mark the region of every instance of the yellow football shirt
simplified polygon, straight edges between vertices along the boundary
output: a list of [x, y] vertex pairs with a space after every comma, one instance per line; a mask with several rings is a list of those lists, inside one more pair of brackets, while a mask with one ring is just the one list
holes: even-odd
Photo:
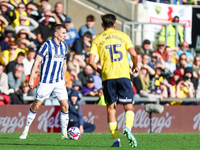
[[[8, 50], [4, 50], [0, 55], [0, 63], [4, 65], [5, 66], [9, 63], [11, 55], [10, 57], [10, 51]], [[25, 53], [25, 50], [18, 48], [15, 50], [15, 56], [12, 61], [16, 59], [19, 52], [21, 52]]]
[[133, 47], [133, 45], [128, 35], [120, 31], [113, 29], [108, 29], [102, 33], [97, 36], [92, 43], [92, 48], [91, 46], [90, 54], [99, 55], [102, 71], [102, 81], [108, 80], [109, 79], [128, 78], [130, 79], [129, 66], [129, 64], [127, 56], [127, 50], [132, 47]]
[[[186, 96], [189, 92], [187, 87], [184, 87], [183, 90], [180, 90], [180, 98], [186, 98]], [[182, 103], [182, 101], [173, 101], [168, 103], [171, 105], [181, 105]], [[175, 86], [172, 86], [173, 89], [176, 94], [177, 88], [177, 86], [173, 85]]]

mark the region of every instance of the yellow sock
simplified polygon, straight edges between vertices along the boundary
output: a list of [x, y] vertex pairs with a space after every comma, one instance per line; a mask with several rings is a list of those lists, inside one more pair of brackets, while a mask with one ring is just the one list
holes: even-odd
[[132, 111], [127, 111], [125, 114], [125, 126], [128, 127], [131, 131], [132, 126], [133, 128], [134, 116], [134, 112]]
[[112, 135], [113, 139], [118, 139], [118, 129], [117, 122], [110, 122], [109, 124], [109, 128]]

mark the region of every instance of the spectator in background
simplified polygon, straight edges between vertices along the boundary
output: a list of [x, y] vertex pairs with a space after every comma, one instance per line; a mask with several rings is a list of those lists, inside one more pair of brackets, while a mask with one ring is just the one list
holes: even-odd
[[40, 1], [37, 6], [38, 7], [38, 11], [41, 12], [43, 11], [43, 6], [50, 3], [48, 3], [48, 0], [40, 0]]
[[28, 50], [29, 50], [28, 45], [30, 45], [30, 41], [26, 39], [20, 39], [18, 42], [18, 47], [26, 52], [24, 53], [27, 54]]
[[5, 33], [4, 35], [4, 33], [0, 31], [0, 52], [4, 52], [2, 51], [9, 49], [9, 45], [7, 41], [5, 40], [7, 40], [6, 35]]
[[94, 77], [93, 79], [92, 75], [90, 75], [86, 77], [86, 86], [83, 86], [82, 93], [84, 96], [94, 96], [98, 95], [98, 91], [99, 90], [95, 89]]
[[75, 70], [70, 70], [69, 73], [70, 77], [70, 81], [66, 86], [67, 90], [68, 89], [72, 88], [73, 83], [75, 80], [79, 80], [78, 76]]
[[27, 58], [24, 58], [23, 60], [24, 70], [24, 74], [25, 76], [30, 75], [31, 71], [34, 61], [34, 60], [36, 53], [34, 49], [30, 48], [27, 54]]
[[78, 54], [74, 53], [72, 60], [68, 61], [67, 65], [69, 70], [75, 70], [78, 75], [80, 72], [80, 68], [84, 68], [86, 65], [85, 61], [83, 60], [80, 54]]
[[2, 11], [2, 14], [6, 19], [9, 23], [10, 24], [16, 19], [16, 15], [14, 9], [14, 7], [10, 4], [6, 2], [1, 1], [3, 2], [0, 3], [0, 7]]
[[21, 30], [20, 30], [16, 37], [16, 41], [17, 41], [20, 48], [26, 50], [24, 51], [28, 52], [29, 48], [34, 48], [34, 50], [37, 50], [36, 41], [37, 38], [35, 34], [31, 32], [27, 31], [23, 29]]
[[[180, 78], [177, 82], [177, 84], [172, 87], [175, 93], [175, 97], [178, 98], [182, 98], [184, 99], [188, 97], [189, 98], [193, 98], [194, 96], [194, 90], [192, 82], [188, 81], [187, 82], [184, 78]], [[168, 103], [171, 105], [181, 105], [182, 103], [182, 101], [173, 101]]]
[[172, 48], [170, 47], [166, 47], [166, 52], [169, 53], [167, 52], [172, 52], [173, 55], [171, 59], [171, 62], [175, 64], [175, 66], [177, 62], [179, 58], [179, 57], [176, 52], [180, 50], [180, 47], [176, 47]]
[[87, 76], [92, 74], [93, 72], [93, 70], [90, 65], [87, 64], [84, 69], [84, 70], [79, 73], [78, 76], [78, 77], [81, 82], [83, 86], [86, 86], [86, 78]]
[[[10, 25], [5, 28], [5, 32], [6, 36], [5, 40], [9, 45], [12, 41], [16, 40], [14, 38], [14, 31], [12, 30], [14, 30], [12, 26]], [[7, 49], [9, 49], [8, 47]]]
[[183, 77], [184, 78], [186, 79], [187, 82], [187, 80], [193, 83], [194, 90], [198, 89], [197, 88], [197, 83], [198, 83], [196, 78], [193, 77], [193, 72], [192, 68], [189, 67], [185, 68], [185, 69]]
[[6, 73], [4, 73], [4, 67], [1, 63], [0, 66], [0, 93], [4, 93], [5, 92], [9, 89], [8, 84], [8, 77]]
[[146, 65], [148, 65], [150, 61], [150, 59], [149, 61], [150, 56], [146, 54], [145, 53], [142, 57], [142, 63]]
[[[11, 3], [15, 8], [15, 9], [20, 5], [18, 4], [22, 3], [26, 5], [28, 2], [28, 0], [9, 0], [10, 1], [10, 5]], [[7, 1], [9, 1], [7, 0], [5, 0]]]
[[158, 52], [153, 52], [151, 56], [151, 62], [148, 63], [149, 66], [153, 69], [155, 69], [155, 64], [159, 62], [160, 63], [162, 64], [162, 69], [166, 68], [165, 67], [165, 62], [162, 57], [162, 56], [157, 53]]
[[160, 55], [161, 55], [164, 61], [166, 60], [166, 55], [167, 55], [165, 43], [164, 41], [158, 41], [157, 48], [155, 51], [156, 52]]
[[6, 19], [1, 13], [0, 16], [0, 31], [3, 33], [5, 33], [5, 27], [9, 25], [9, 23]]
[[[130, 73], [131, 81], [131, 83], [133, 91], [133, 98], [140, 98], [140, 96], [142, 89], [142, 85], [141, 81], [138, 74], [138, 76], [133, 75], [135, 74]], [[137, 104], [141, 102], [139, 102], [134, 100], [134, 104]], [[142, 69], [141, 67], [140, 70]]]
[[200, 1], [198, 0], [194, 0], [194, 5], [200, 5]]
[[69, 109], [69, 121], [67, 129], [68, 127], [68, 129], [73, 126], [78, 127], [81, 132], [82, 133], [86, 133], [93, 132], [95, 129], [96, 128], [95, 125], [87, 122], [83, 121], [83, 117], [82, 113], [81, 106], [78, 101], [79, 99], [80, 101], [80, 97], [78, 96], [78, 92], [75, 90], [73, 90], [69, 95], [69, 101], [68, 99]]
[[32, 93], [32, 89], [31, 91], [28, 83], [30, 82], [27, 80], [23, 80], [25, 81], [22, 81], [21, 85], [19, 89], [19, 90], [12, 94], [11, 95], [11, 104], [25, 104], [25, 102], [24, 98], [27, 96], [34, 96], [33, 91]]
[[15, 67], [17, 64], [24, 65], [22, 64], [24, 57], [25, 59], [25, 54], [23, 52], [19, 52], [17, 58], [13, 61], [9, 62], [7, 66], [6, 64], [5, 73], [8, 74], [9, 72], [13, 72], [15, 68]]
[[14, 71], [9, 73], [8, 74], [8, 80], [9, 88], [13, 89], [15, 92], [19, 90], [20, 87], [23, 80], [25, 80], [25, 77], [23, 69], [23, 65], [19, 64], [18, 63], [15, 67]]
[[183, 0], [184, 4], [187, 5], [200, 5], [200, 2], [197, 0]]
[[187, 58], [187, 67], [192, 67], [193, 62], [194, 58], [195, 57], [191, 54], [192, 53], [187, 51], [189, 47], [188, 43], [185, 41], [181, 44], [180, 48], [181, 46], [181, 50], [177, 51], [177, 54], [180, 58], [182, 54], [185, 54]]
[[80, 38], [75, 40], [75, 41], [71, 49], [73, 51], [76, 53], [80, 54], [84, 54], [85, 56], [85, 47], [91, 47], [92, 40], [92, 36], [90, 32], [86, 32], [83, 36], [83, 37]]
[[184, 71], [187, 66], [187, 58], [186, 54], [181, 54], [179, 60], [180, 61], [176, 64], [176, 68], [180, 69], [182, 75], [184, 75]]
[[85, 61], [87, 65], [89, 62], [89, 51], [85, 53]]
[[[160, 88], [161, 86], [162, 92], [162, 98], [166, 98], [170, 97], [171, 98], [175, 98], [175, 93], [171, 84], [165, 79], [161, 82]], [[164, 104], [166, 104], [165, 102]]]
[[[33, 19], [25, 15], [20, 14], [22, 15], [19, 16], [19, 20], [20, 24], [19, 25], [15, 27], [15, 33], [18, 34], [18, 32], [22, 29], [26, 30], [27, 31], [31, 31], [31, 32], [38, 28], [39, 25], [38, 22], [37, 22]], [[27, 25], [25, 23], [27, 20], [31, 22], [29, 23], [31, 24]]]
[[27, 16], [37, 21], [42, 18], [41, 13], [38, 11], [37, 4], [32, 1], [30, 1], [26, 6], [26, 8]]
[[170, 72], [168, 69], [164, 68], [163, 70], [162, 65], [161, 63], [156, 63], [155, 68], [155, 75], [150, 81], [149, 86], [149, 90], [158, 95], [160, 94], [162, 98], [163, 96], [165, 99], [168, 94], [166, 93], [167, 91], [166, 86], [161, 85], [164, 80], [168, 80], [171, 76], [172, 77], [173, 74], [171, 73]]
[[[41, 16], [43, 17], [40, 20], [37, 21], [40, 23], [45, 20], [45, 13], [46, 11], [51, 11], [52, 12], [51, 10], [53, 10], [51, 9], [52, 6], [51, 6], [51, 4], [48, 3], [47, 4], [45, 4], [42, 6]], [[54, 17], [50, 16], [49, 20], [50, 22], [55, 22], [55, 20]], [[59, 19], [59, 18], [58, 19]], [[59, 20], [60, 21], [60, 20]]]
[[[79, 92], [78, 93], [78, 94], [81, 99], [82, 97], [82, 91], [81, 93], [82, 89], [82, 86], [80, 80], [74, 80], [72, 86], [73, 89]], [[68, 91], [68, 93], [69, 93], [69, 92]]]
[[149, 56], [151, 56], [151, 53], [154, 51], [150, 49], [150, 46], [151, 42], [147, 39], [143, 41], [142, 45], [141, 52], [143, 55], [146, 54]]
[[168, 51], [167, 54], [165, 63], [165, 67], [169, 70], [170, 70], [171, 74], [172, 73], [176, 70], [176, 66], [172, 61], [173, 56], [173, 52], [172, 51]]
[[[141, 83], [142, 89], [143, 91], [147, 91], [149, 89], [150, 77], [148, 68], [151, 68], [148, 66], [147, 68], [147, 65], [143, 65], [140, 70], [139, 73], [138, 77], [139, 77]], [[138, 83], [136, 82], [134, 82], [134, 84], [137, 90], [137, 84], [139, 83], [140, 85], [139, 81]], [[153, 70], [152, 67], [151, 69]], [[154, 73], [155, 75], [155, 70]], [[141, 92], [140, 90], [139, 93]]]
[[75, 40], [80, 38], [78, 33], [76, 29], [77, 28], [72, 28], [72, 24], [71, 23], [72, 21], [70, 17], [66, 17], [64, 22], [66, 29], [66, 34], [65, 41], [70, 48], [72, 48], [75, 41]]
[[[37, 70], [34, 75], [34, 81], [33, 90], [36, 90], [36, 88], [40, 80], [40, 70], [39, 66], [38, 66]], [[27, 81], [28, 80], [29, 82], [30, 78], [30, 75], [26, 75], [25, 77]]]
[[[150, 76], [149, 73], [150, 75], [150, 71], [153, 76], [155, 73], [155, 71], [150, 67], [146, 65], [143, 65], [140, 70], [139, 73], [138, 77], [134, 77], [134, 79], [131, 75], [131, 80], [137, 91], [137, 92], [140, 96], [141, 97], [157, 97], [153, 94], [151, 94], [151, 91], [149, 89]], [[143, 103], [135, 101], [134, 105], [135, 104], [143, 104]]]
[[177, 81], [181, 78], [182, 78], [183, 75], [182, 74], [180, 70], [180, 69], [177, 68], [173, 73], [173, 75], [170, 79], [170, 84], [172, 85], [176, 85]]
[[24, 29], [21, 29], [17, 34], [15, 38], [17, 42], [18, 41], [21, 39], [26, 39], [30, 41], [36, 40], [37, 38], [37, 36], [33, 33]]
[[193, 75], [196, 79], [197, 78], [200, 76], [200, 56], [195, 56], [193, 63], [192, 70], [193, 68]]
[[[176, 30], [175, 25], [173, 25], [169, 24], [167, 27], [167, 33], [168, 31], [167, 36], [168, 34], [167, 41], [167, 46], [170, 47], [176, 47], [175, 43], [176, 39], [175, 41], [176, 37]], [[183, 41], [183, 31], [180, 25], [177, 26], [178, 34], [178, 43], [182, 43]], [[165, 43], [165, 26], [163, 26], [159, 37], [159, 39], [158, 37], [159, 41], [161, 41]], [[172, 21], [172, 22], [177, 23], [179, 22], [179, 17], [177, 16], [175, 16]]]
[[[59, 24], [61, 23], [59, 19], [55, 13], [53, 13], [49, 10], [48, 10], [44, 12], [45, 19], [40, 23], [39, 22], [39, 26], [36, 32], [37, 34], [37, 39], [39, 44], [39, 48], [41, 44], [46, 41], [53, 36], [53, 27], [55, 24]], [[51, 22], [49, 21], [50, 17], [53, 17], [54, 18], [56, 22]]]
[[[25, 4], [21, 2], [21, 3], [18, 4], [16, 9], [15, 10], [16, 18], [12, 23], [13, 27], [16, 27], [20, 25], [20, 23], [22, 26], [21, 22], [22, 24], [22, 21], [20, 21], [20, 17], [21, 15], [26, 16], [27, 16], [26, 9], [26, 8]], [[25, 20], [25, 17], [24, 19], [23, 26], [26, 26], [30, 25], [30, 21], [29, 20]]]
[[63, 13], [63, 4], [61, 2], [57, 2], [55, 5], [55, 8], [54, 12], [60, 20], [61, 23], [64, 23], [67, 16], [64, 14]]
[[10, 45], [9, 50], [4, 50], [0, 55], [0, 63], [1, 63], [5, 66], [10, 62], [15, 60], [16, 59], [19, 52], [21, 52], [25, 53], [25, 50], [23, 50], [19, 48], [18, 49], [18, 45], [16, 41], [12, 41], [11, 43], [10, 41]]
[[79, 30], [79, 34], [82, 38], [84, 36], [86, 32], [90, 32], [90, 35], [91, 33], [93, 40], [95, 37], [95, 31], [93, 27], [95, 23], [95, 17], [92, 15], [88, 15], [86, 18], [86, 24], [82, 26], [81, 27]]

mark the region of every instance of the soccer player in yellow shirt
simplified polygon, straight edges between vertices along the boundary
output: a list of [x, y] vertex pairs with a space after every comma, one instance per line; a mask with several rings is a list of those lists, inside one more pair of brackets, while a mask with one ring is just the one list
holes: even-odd
[[[135, 138], [131, 132], [131, 128], [133, 127], [134, 117], [133, 106], [132, 101], [133, 103], [133, 91], [131, 85], [128, 59], [127, 56], [127, 50], [131, 54], [131, 58], [133, 63], [133, 73], [138, 73], [139, 70], [137, 66], [137, 54], [131, 41], [129, 37], [124, 33], [120, 31], [114, 29], [116, 26], [116, 17], [111, 14], [106, 14], [101, 17], [102, 21], [102, 27], [104, 28], [104, 32], [100, 34], [96, 37], [92, 43], [92, 46], [90, 51], [89, 62], [93, 69], [99, 72], [101, 75], [103, 83], [103, 90], [107, 106], [108, 122], [110, 131], [114, 140], [112, 147], [121, 147], [119, 136], [118, 138], [118, 128], [117, 124], [115, 102], [117, 101], [122, 104], [123, 104], [125, 112], [125, 127], [123, 130], [123, 134], [128, 138], [129, 144], [133, 147], [137, 147], [137, 142]], [[94, 59], [98, 53], [100, 60], [101, 64], [101, 68], [98, 67], [94, 61]], [[118, 94], [118, 99], [116, 98]]]

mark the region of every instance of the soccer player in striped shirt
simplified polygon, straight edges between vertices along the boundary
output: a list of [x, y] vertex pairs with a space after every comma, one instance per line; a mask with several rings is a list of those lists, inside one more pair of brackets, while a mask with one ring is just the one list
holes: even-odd
[[40, 81], [37, 87], [35, 98], [34, 102], [28, 113], [26, 121], [26, 124], [23, 132], [19, 138], [22, 139], [26, 139], [26, 138], [28, 134], [29, 128], [36, 115], [37, 112], [43, 102], [44, 99], [49, 98], [50, 94], [54, 95], [52, 96], [58, 98], [61, 108], [61, 113], [60, 117], [61, 125], [62, 139], [68, 138], [67, 135], [67, 127], [69, 119], [68, 112], [68, 94], [66, 90], [65, 83], [64, 79], [66, 71], [66, 63], [67, 45], [63, 42], [66, 36], [66, 31], [65, 27], [61, 24], [56, 24], [54, 27], [54, 37], [50, 40], [44, 43], [39, 50], [32, 68], [29, 83], [30, 88], [32, 89], [34, 84], [34, 75], [40, 62], [41, 62], [41, 68]]
[[[119, 136], [118, 138], [118, 131], [116, 115], [116, 111], [115, 102], [118, 100], [119, 103], [123, 104], [125, 111], [125, 127], [123, 130], [123, 134], [127, 136], [129, 143], [132, 147], [137, 147], [137, 142], [135, 138], [131, 132], [131, 128], [133, 127], [134, 117], [133, 106], [132, 101], [133, 103], [133, 91], [131, 85], [129, 69], [129, 65], [127, 55], [127, 50], [131, 55], [133, 65], [133, 69], [132, 67], [134, 73], [138, 73], [139, 69], [137, 67], [137, 53], [135, 52], [134, 47], [129, 37], [124, 33], [120, 31], [115, 30], [116, 25], [115, 20], [116, 22], [116, 17], [111, 14], [107, 14], [101, 17], [102, 21], [102, 27], [104, 28], [104, 32], [100, 34], [96, 37], [92, 43], [92, 46], [90, 51], [89, 62], [93, 69], [99, 72], [101, 75], [103, 83], [103, 90], [105, 98], [107, 104], [107, 108], [109, 128], [111, 133], [114, 140], [112, 147], [121, 147]], [[97, 67], [97, 66], [94, 60], [98, 53], [100, 60], [101, 64], [101, 68]], [[118, 99], [116, 98], [118, 94]]]

